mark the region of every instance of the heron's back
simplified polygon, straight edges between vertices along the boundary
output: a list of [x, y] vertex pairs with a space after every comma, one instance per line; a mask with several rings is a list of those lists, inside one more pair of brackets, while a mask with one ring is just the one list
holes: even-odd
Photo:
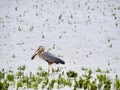
[[61, 59], [57, 57], [52, 54], [47, 52], [43, 52], [43, 57], [46, 61], [58, 64], [61, 63], [61, 64], [65, 64], [65, 62]]

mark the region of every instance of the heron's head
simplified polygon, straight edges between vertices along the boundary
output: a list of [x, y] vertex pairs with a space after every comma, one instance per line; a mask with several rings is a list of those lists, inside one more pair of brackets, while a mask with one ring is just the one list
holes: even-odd
[[43, 46], [39, 46], [39, 48], [35, 51], [38, 53], [42, 53], [45, 49]]

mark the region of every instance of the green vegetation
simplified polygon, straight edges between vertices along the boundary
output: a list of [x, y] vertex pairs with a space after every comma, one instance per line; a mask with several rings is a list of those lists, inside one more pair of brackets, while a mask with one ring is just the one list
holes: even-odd
[[0, 81], [0, 90], [7, 90], [9, 86], [9, 82], [8, 84], [7, 80], [2, 81], [4, 82]]
[[33, 25], [29, 30], [29, 31], [33, 31], [34, 27]]
[[61, 70], [61, 68], [59, 66], [57, 69], [53, 69], [53, 72], [60, 72]]
[[12, 57], [13, 58], [17, 57], [13, 54]]
[[59, 67], [55, 69], [53, 73], [58, 73], [58, 75], [54, 77], [54, 74], [52, 74], [52, 77], [48, 75], [48, 73], [41, 68], [43, 67], [39, 67], [37, 72], [35, 73], [37, 74], [34, 74], [30, 71], [26, 76], [25, 70], [26, 72], [26, 67], [27, 66], [23, 65], [17, 68], [18, 71], [16, 73], [11, 70], [5, 71], [3, 68], [0, 72], [0, 90], [6, 90], [10, 87], [8, 86], [14, 86], [11, 88], [16, 88], [14, 89], [19, 90], [19, 88], [23, 89], [26, 88], [30, 88], [36, 90], [38, 90], [38, 88], [51, 90], [55, 88], [59, 89], [64, 87], [67, 86], [71, 88], [73, 88], [73, 90], [79, 89], [88, 90], [112, 90], [114, 87], [114, 90], [120, 90], [120, 79], [117, 74], [115, 77], [116, 78], [110, 78], [108, 74], [109, 74], [110, 71], [108, 70], [102, 70], [99, 68], [98, 68], [95, 70], [94, 71], [91, 69], [84, 67], [81, 68], [82, 74], [83, 75], [79, 75], [77, 72], [70, 70], [66, 72], [62, 71], [62, 68]]
[[5, 74], [4, 69], [3, 68], [0, 72], [0, 82], [3, 78], [4, 80]]
[[14, 75], [12, 74], [8, 74], [7, 76], [7, 80], [10, 81], [14, 81]]
[[19, 25], [18, 30], [18, 31], [22, 31], [22, 30]]
[[67, 76], [70, 77], [75, 77], [76, 78], [77, 77], [77, 73], [71, 70], [68, 72], [67, 71]]
[[114, 86], [116, 90], [120, 90], [120, 78], [118, 78], [117, 74], [115, 78]]
[[42, 39], [46, 38], [44, 37], [46, 36], [42, 35]]

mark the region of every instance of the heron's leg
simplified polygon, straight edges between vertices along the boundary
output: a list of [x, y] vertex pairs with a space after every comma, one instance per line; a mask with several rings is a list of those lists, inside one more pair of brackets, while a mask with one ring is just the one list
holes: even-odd
[[53, 70], [51, 65], [54, 64], [52, 62], [48, 62], [48, 74], [50, 74], [50, 70], [52, 69], [52, 74], [53, 72]]
[[48, 62], [48, 74], [50, 74], [50, 66], [51, 66]]

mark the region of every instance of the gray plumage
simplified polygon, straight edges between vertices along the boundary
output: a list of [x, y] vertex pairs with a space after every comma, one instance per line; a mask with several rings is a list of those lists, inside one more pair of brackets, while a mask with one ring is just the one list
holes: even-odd
[[61, 59], [50, 53], [46, 52], [44, 52], [44, 47], [40, 46], [36, 51], [32, 57], [30, 58], [33, 60], [37, 54], [41, 59], [43, 59], [49, 63], [53, 63], [60, 64], [58, 63], [65, 64], [65, 62]]
[[59, 58], [55, 56], [50, 53], [46, 52], [43, 52], [43, 58], [47, 61], [58, 64], [61, 63], [61, 64], [65, 64], [65, 62]]
[[[42, 59], [46, 61], [47, 63], [48, 61], [48, 74], [50, 71], [50, 66], [52, 69], [51, 64], [55, 63], [58, 64], [60, 63], [61, 64], [65, 64], [65, 62], [61, 59], [57, 57], [50, 53], [46, 52], [44, 52], [44, 47], [42, 46], [40, 46], [32, 56], [31, 59], [33, 60], [37, 54], [41, 59]], [[52, 71], [53, 73], [53, 68]]]

